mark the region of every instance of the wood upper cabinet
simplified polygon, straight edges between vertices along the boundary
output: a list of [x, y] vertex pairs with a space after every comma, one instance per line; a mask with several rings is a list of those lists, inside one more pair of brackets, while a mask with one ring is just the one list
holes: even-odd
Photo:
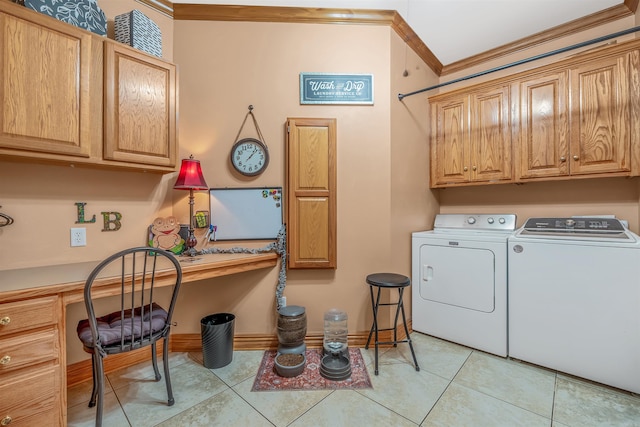
[[176, 69], [175, 65], [153, 58], [134, 49], [114, 42], [105, 42], [105, 108], [104, 159], [151, 165], [164, 166], [172, 168], [176, 165], [177, 152], [176, 135]]
[[286, 161], [286, 193], [285, 197], [287, 234], [288, 269], [320, 268], [337, 268], [337, 253], [336, 134], [336, 119], [289, 118], [287, 122]]
[[[635, 40], [588, 51], [548, 65], [430, 98], [431, 108], [431, 187], [442, 187], [486, 183], [523, 182], [540, 179], [563, 179], [581, 177], [622, 176], [640, 176], [640, 123], [636, 119], [640, 114], [640, 41]], [[513, 175], [511, 164], [513, 150]]]
[[431, 186], [435, 187], [476, 182], [512, 180], [511, 142], [509, 106], [509, 85], [499, 85], [468, 93], [464, 93], [444, 98], [436, 97], [431, 99], [432, 117], [431, 166]]
[[519, 178], [532, 178], [546, 176], [560, 176], [569, 174], [569, 147], [568, 74], [566, 70], [560, 70], [529, 78], [525, 78], [515, 83], [512, 92], [514, 99], [514, 104], [519, 105], [519, 122], [516, 115], [514, 130], [514, 143], [518, 156], [517, 169]]
[[89, 157], [91, 149], [90, 130], [90, 73], [101, 71], [91, 69], [91, 52], [92, 36], [88, 32], [50, 18], [46, 27], [41, 25], [41, 15], [16, 5], [7, 4], [2, 7], [16, 14], [0, 12], [1, 47], [0, 79], [2, 86], [0, 93], [0, 147], [34, 153], [48, 153], [76, 157]]
[[458, 98], [431, 103], [432, 115], [431, 128], [434, 133], [431, 142], [431, 185], [458, 183], [463, 183], [470, 180], [469, 138], [468, 131], [469, 126], [468, 111], [469, 97], [465, 95]]
[[630, 113], [632, 98], [630, 90], [630, 61], [633, 53], [627, 53], [586, 61], [529, 78], [523, 78], [514, 83], [519, 96], [519, 126], [515, 127], [519, 140], [519, 178], [524, 179], [610, 173], [628, 173], [631, 169], [631, 128]]
[[570, 69], [571, 130], [570, 135], [570, 174], [588, 174], [610, 172], [623, 172], [630, 171], [630, 137], [631, 133], [629, 77], [630, 52], [620, 56], [607, 58], [579, 65]]
[[177, 161], [176, 117], [177, 113], [177, 79], [176, 66], [140, 51], [8, 1], [0, 1], [0, 146], [0, 156], [33, 159], [46, 162], [83, 164], [92, 166], [161, 172], [174, 172]]

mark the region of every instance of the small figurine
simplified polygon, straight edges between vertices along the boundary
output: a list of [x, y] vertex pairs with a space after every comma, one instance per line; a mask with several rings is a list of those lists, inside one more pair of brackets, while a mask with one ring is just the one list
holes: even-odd
[[179, 235], [180, 225], [174, 216], [170, 216], [165, 218], [159, 217], [154, 220], [150, 228], [151, 234], [149, 242], [149, 246], [171, 251], [176, 254], [182, 253], [184, 249], [184, 239]]

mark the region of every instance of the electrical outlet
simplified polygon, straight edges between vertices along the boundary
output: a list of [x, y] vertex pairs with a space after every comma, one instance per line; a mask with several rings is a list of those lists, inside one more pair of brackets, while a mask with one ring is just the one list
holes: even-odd
[[86, 228], [71, 228], [70, 235], [70, 243], [71, 247], [86, 246], [87, 243], [86, 238]]

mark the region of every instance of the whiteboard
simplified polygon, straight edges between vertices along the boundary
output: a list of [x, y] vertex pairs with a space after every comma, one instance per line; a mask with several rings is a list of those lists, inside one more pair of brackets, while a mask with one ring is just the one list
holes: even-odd
[[231, 240], [276, 239], [283, 223], [282, 208], [283, 204], [282, 187], [263, 187], [259, 188], [210, 188], [210, 212], [211, 224], [216, 230], [210, 234], [210, 240]]

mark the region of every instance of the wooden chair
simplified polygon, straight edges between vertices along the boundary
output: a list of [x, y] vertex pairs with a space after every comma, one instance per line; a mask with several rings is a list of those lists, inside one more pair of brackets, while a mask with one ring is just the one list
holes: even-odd
[[[114, 254], [103, 261], [92, 271], [85, 283], [84, 298], [88, 318], [79, 322], [77, 329], [78, 336], [83, 344], [84, 350], [92, 354], [93, 389], [89, 407], [97, 406], [96, 413], [96, 426], [102, 426], [104, 394], [104, 371], [103, 358], [108, 355], [126, 352], [150, 346], [156, 382], [162, 378], [157, 365], [156, 342], [163, 339], [163, 363], [169, 406], [174, 405], [174, 400], [170, 380], [168, 356], [168, 341], [172, 316], [182, 278], [182, 272], [179, 262], [172, 253], [155, 248], [139, 247], [124, 250]], [[118, 296], [120, 309], [104, 316], [97, 317], [94, 310], [94, 299], [114, 294]], [[161, 286], [170, 287], [171, 300], [167, 311], [155, 302], [160, 290], [155, 289]]]

